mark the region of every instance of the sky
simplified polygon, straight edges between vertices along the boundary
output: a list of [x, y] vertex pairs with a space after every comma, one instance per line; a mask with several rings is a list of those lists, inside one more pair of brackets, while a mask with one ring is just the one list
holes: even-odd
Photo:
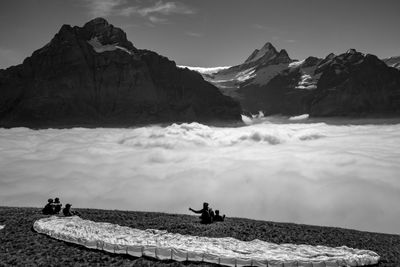
[[374, 54], [381, 58], [400, 55], [400, 37], [399, 33], [400, 17], [400, 1], [395, 0], [229, 0], [55, 0], [0, 0], [0, 69], [21, 63], [25, 58], [50, 41], [63, 24], [82, 26], [86, 22], [95, 17], [104, 17], [112, 24], [123, 29], [135, 47], [152, 50], [173, 60], [180, 65], [207, 67], [236, 65], [244, 61], [254, 49], [262, 47], [266, 42], [270, 42], [278, 49], [286, 49], [292, 59], [303, 59], [309, 56], [324, 57], [331, 52], [342, 53], [353, 47], [362, 52]]

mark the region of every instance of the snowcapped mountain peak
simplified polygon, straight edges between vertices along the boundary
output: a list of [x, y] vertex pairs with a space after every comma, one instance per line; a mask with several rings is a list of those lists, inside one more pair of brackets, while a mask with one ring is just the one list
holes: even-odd
[[347, 50], [346, 54], [354, 54], [359, 53], [355, 50], [357, 49], [352, 48], [348, 50]]
[[287, 58], [290, 62], [291, 61], [289, 56], [286, 50], [285, 49], [281, 49], [283, 50], [280, 50], [278, 54], [278, 58], [286, 60]]
[[262, 48], [262, 49], [267, 50], [276, 50], [274, 46], [269, 42], [267, 42]]
[[268, 42], [260, 49], [258, 49], [254, 50], [252, 54], [246, 59], [245, 63], [254, 62], [259, 60], [262, 58], [268, 60], [269, 60], [279, 55], [275, 47], [269, 42]]
[[130, 51], [135, 51], [136, 49], [131, 42], [127, 38], [127, 34], [121, 29], [110, 24], [106, 19], [98, 17], [88, 22], [83, 26], [82, 31], [82, 37], [88, 41], [92, 41], [95, 37], [102, 45], [117, 45], [121, 48]]

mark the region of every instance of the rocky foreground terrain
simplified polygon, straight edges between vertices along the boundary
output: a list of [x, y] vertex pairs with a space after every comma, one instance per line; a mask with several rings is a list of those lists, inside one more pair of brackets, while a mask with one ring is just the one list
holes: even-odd
[[64, 25], [49, 43], [36, 51], [21, 64], [0, 71], [0, 127], [28, 126], [32, 128], [86, 126], [130, 126], [143, 123], [181, 122], [240, 121], [241, 107], [237, 102], [222, 94], [211, 84], [203, 80], [202, 76], [196, 72], [186, 69], [177, 68], [175, 62], [152, 51], [137, 49], [127, 38], [124, 31], [108, 23], [105, 19], [97, 18], [86, 23], [83, 27]]
[[[286, 243], [335, 246], [345, 245], [350, 247], [373, 250], [381, 256], [380, 263], [376, 266], [400, 266], [400, 235], [393, 235], [358, 231], [339, 228], [315, 226], [287, 223], [280, 223], [239, 218], [227, 218], [225, 222], [203, 225], [199, 223], [196, 216], [159, 213], [109, 210], [78, 209], [83, 218], [102, 222], [108, 222], [140, 229], [159, 229], [181, 234], [216, 237], [232, 237], [242, 240], [249, 240], [258, 239], [276, 243]], [[115, 255], [100, 251], [87, 249], [83, 247], [59, 241], [32, 231], [33, 221], [43, 217], [39, 208], [28, 208], [0, 207], [0, 225], [5, 225], [4, 229], [0, 230], [0, 266], [212, 266], [211, 264], [188, 262], [160, 261], [149, 258], [137, 258], [124, 255]]]

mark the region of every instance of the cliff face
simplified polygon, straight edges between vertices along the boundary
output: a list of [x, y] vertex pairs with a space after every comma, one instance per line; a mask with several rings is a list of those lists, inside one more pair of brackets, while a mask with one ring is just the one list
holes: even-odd
[[216, 87], [203, 80], [200, 74], [190, 70], [177, 68], [174, 62], [151, 51], [137, 49], [127, 40], [126, 35], [121, 29], [113, 27], [106, 20], [99, 18], [86, 23], [83, 27], [64, 25], [51, 41], [44, 47], [36, 51], [20, 65], [0, 71], [0, 125], [4, 127], [20, 126], [37, 127], [65, 127], [81, 125], [98, 126], [128, 126], [140, 123], [151, 123], [177, 121], [200, 121], [239, 120], [241, 109], [239, 104], [230, 98], [221, 94]]

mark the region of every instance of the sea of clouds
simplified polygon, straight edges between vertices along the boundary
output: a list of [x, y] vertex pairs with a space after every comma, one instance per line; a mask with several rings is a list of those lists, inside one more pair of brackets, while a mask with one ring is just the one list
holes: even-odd
[[248, 125], [241, 127], [212, 127], [196, 123], [126, 129], [86, 128], [33, 130], [25, 128], [0, 129], [0, 202], [2, 206], [43, 206], [49, 197], [59, 197], [64, 204], [70, 202], [75, 207], [154, 211], [162, 211], [172, 213], [189, 213], [188, 206], [199, 210], [204, 200], [228, 216], [333, 226], [399, 234], [398, 223], [400, 215], [400, 123], [362, 125], [315, 122], [309, 122], [306, 116], [278, 122], [262, 118], [244, 118]]

